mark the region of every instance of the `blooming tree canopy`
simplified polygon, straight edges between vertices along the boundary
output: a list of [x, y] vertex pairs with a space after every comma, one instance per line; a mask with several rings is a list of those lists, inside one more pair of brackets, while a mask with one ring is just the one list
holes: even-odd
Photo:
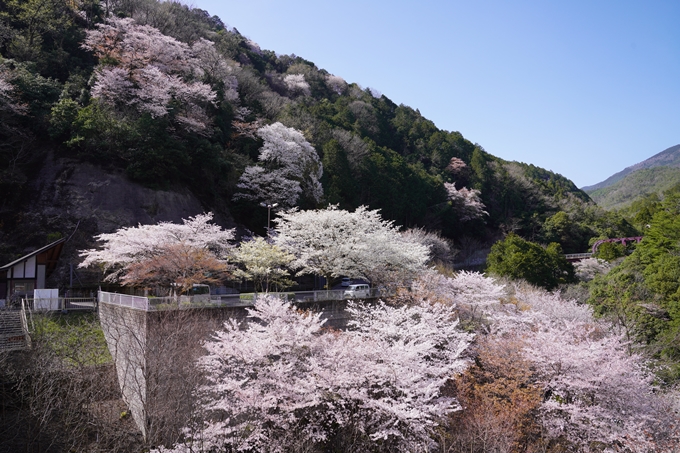
[[439, 233], [427, 231], [421, 228], [411, 228], [401, 233], [408, 241], [419, 243], [429, 248], [430, 254], [430, 259], [429, 263], [446, 264], [452, 264], [457, 251], [453, 247], [452, 241], [440, 235]]
[[429, 248], [401, 235], [391, 221], [383, 220], [377, 210], [370, 210], [362, 206], [351, 212], [338, 209], [333, 205], [326, 209], [302, 211], [295, 210], [282, 213], [274, 221], [277, 225], [274, 239], [276, 243], [294, 254], [297, 258], [290, 264], [295, 268], [299, 269], [298, 274], [316, 274], [325, 276], [329, 280], [334, 277], [345, 276], [356, 278], [360, 277], [384, 283], [393, 277], [408, 278], [425, 269], [425, 264], [429, 258]]
[[329, 88], [337, 94], [340, 95], [347, 89], [347, 83], [342, 77], [333, 75], [329, 73], [326, 77], [326, 82]]
[[505, 286], [497, 283], [494, 279], [486, 277], [476, 272], [460, 271], [452, 277], [447, 277], [433, 270], [429, 270], [417, 276], [419, 277], [412, 281], [410, 291], [398, 290], [397, 298], [406, 303], [411, 303], [416, 298], [423, 298], [432, 303], [441, 303], [456, 306], [459, 314], [463, 320], [470, 318], [474, 321], [490, 312], [494, 312], [493, 307], [500, 305], [503, 299], [507, 297], [507, 290]]
[[258, 129], [257, 135], [264, 140], [259, 156], [259, 165], [247, 167], [239, 180], [237, 186], [240, 190], [233, 198], [265, 203], [271, 205], [278, 203], [280, 208], [290, 208], [298, 204], [301, 195], [316, 203], [320, 202], [323, 195], [323, 190], [320, 181], [323, 172], [323, 168], [315, 149], [307, 142], [302, 133], [293, 128], [289, 128], [278, 122]]
[[455, 183], [443, 183], [447, 192], [449, 201], [451, 202], [453, 208], [458, 214], [462, 222], [478, 219], [488, 214], [484, 209], [485, 207], [480, 198], [480, 191], [473, 189], [463, 188], [459, 190], [455, 188]]
[[178, 284], [187, 290], [193, 283], [201, 283], [209, 280], [209, 273], [226, 272], [226, 259], [232, 247], [233, 230], [224, 230], [218, 225], [211, 223], [213, 213], [207, 213], [184, 219], [182, 224], [163, 222], [153, 225], [142, 225], [124, 228], [109, 234], [101, 234], [95, 237], [104, 245], [99, 249], [84, 250], [79, 254], [85, 259], [78, 267], [87, 267], [93, 265], [100, 265], [108, 272], [107, 281], [120, 281], [125, 284], [142, 284], [155, 281]]
[[[402, 307], [350, 305], [351, 324], [346, 332], [324, 331], [320, 314], [303, 313], [277, 298], [268, 296], [259, 299], [249, 314], [256, 322], [250, 322], [245, 329], [233, 319], [205, 345], [209, 355], [199, 360], [209, 379], [200, 396], [205, 405], [204, 423], [191, 437], [193, 451], [219, 450], [228, 446], [237, 451], [289, 452], [296, 446], [336, 446], [344, 434], [354, 433], [355, 451], [369, 451], [371, 445], [382, 444], [386, 450], [403, 452], [426, 451], [433, 446], [432, 433], [441, 417], [459, 408], [455, 400], [442, 396], [440, 390], [449, 378], [466, 367], [461, 355], [473, 337], [460, 331], [452, 307], [441, 304], [420, 303]], [[190, 451], [184, 446], [179, 446], [173, 451]]]
[[612, 266], [605, 260], [597, 258], [588, 258], [575, 263], [574, 265], [576, 277], [581, 281], [589, 281], [593, 279], [598, 275], [603, 275], [608, 273]]
[[289, 274], [285, 267], [296, 257], [277, 246], [269, 243], [264, 238], [258, 237], [250, 241], [242, 242], [232, 255], [231, 260], [236, 263], [240, 264], [243, 268], [237, 269], [233, 272], [235, 277], [254, 281], [256, 290], [269, 291], [271, 285], [278, 287], [284, 287], [292, 286], [293, 282], [288, 278]]
[[655, 425], [665, 419], [662, 408], [662, 400], [655, 393], [651, 375], [645, 369], [643, 357], [630, 351], [624, 337], [616, 333], [604, 322], [594, 320], [591, 308], [536, 290], [524, 290], [515, 294], [519, 302], [531, 308], [520, 313], [525, 322], [523, 332], [526, 343], [526, 353], [535, 365], [539, 378], [545, 389], [547, 397], [541, 408], [544, 425], [555, 435], [566, 435], [573, 443], [585, 447], [595, 439], [605, 442], [621, 442], [634, 449], [652, 446]]
[[215, 50], [211, 41], [199, 40], [191, 47], [168, 36], [148, 25], [137, 25], [131, 18], [110, 18], [103, 24], [98, 24], [96, 29], [88, 31], [83, 47], [94, 52], [101, 60], [95, 73], [96, 81], [92, 89], [92, 96], [110, 105], [121, 107], [131, 107], [142, 113], [147, 113], [156, 118], [171, 115], [179, 127], [191, 132], [207, 133], [209, 124], [206, 108], [216, 102], [216, 93], [201, 79], [206, 78], [224, 85], [225, 98], [233, 100], [237, 98], [235, 77], [231, 73], [231, 67]]
[[284, 82], [289, 90], [294, 93], [300, 93], [304, 95], [309, 95], [311, 91], [309, 83], [305, 79], [304, 74], [289, 74], [284, 77]]
[[[526, 284], [501, 286], [493, 279], [474, 272], [461, 272], [452, 278], [428, 271], [414, 281], [409, 292], [397, 295], [407, 304], [422, 297], [435, 304], [455, 304], [462, 316], [470, 308], [483, 316], [476, 321], [486, 332], [485, 337], [503, 344], [517, 344], [522, 358], [528, 365], [525, 384], [538, 387], [543, 397], [537, 405], [536, 419], [547, 439], [560, 439], [578, 451], [586, 451], [595, 442], [617, 447], [622, 451], [646, 451], [665, 452], [679, 441], [678, 419], [664, 393], [654, 386], [651, 373], [645, 368], [645, 358], [631, 350], [630, 344], [605, 321], [595, 319], [591, 308]], [[467, 420], [477, 420], [478, 414], [470, 414]], [[505, 377], [509, 370], [499, 370], [500, 375]], [[486, 395], [493, 400], [494, 395]]]
[[464, 278], [465, 284], [469, 289], [479, 288], [478, 294], [488, 294], [493, 300], [468, 298], [473, 303], [482, 304], [489, 323], [489, 333], [498, 337], [522, 342], [525, 359], [532, 364], [536, 384], [541, 386], [545, 397], [539, 409], [540, 421], [550, 437], [566, 439], [578, 449], [586, 449], [594, 441], [625, 446], [632, 451], [665, 451], [660, 445], [671, 437], [672, 412], [667, 410], [667, 403], [653, 385], [652, 376], [646, 368], [644, 358], [630, 350], [628, 341], [605, 322], [594, 318], [591, 307], [562, 299], [559, 295], [524, 285], [508, 289], [509, 296], [505, 303], [499, 304], [491, 282], [485, 284], [480, 281], [487, 278], [479, 274], [468, 273]]
[[9, 71], [2, 67], [0, 67], [0, 114], [6, 113], [17, 114], [23, 114], [27, 112], [26, 106], [18, 102], [14, 93], [14, 86], [9, 82], [10, 76]]

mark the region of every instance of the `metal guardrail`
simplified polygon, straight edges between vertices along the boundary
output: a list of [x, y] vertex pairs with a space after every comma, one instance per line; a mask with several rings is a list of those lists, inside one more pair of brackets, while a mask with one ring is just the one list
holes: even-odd
[[197, 296], [161, 297], [148, 297], [148, 311], [156, 311], [208, 307], [236, 307], [253, 306], [252, 301], [240, 299], [238, 294], [231, 294], [227, 295], [219, 295], [208, 297], [203, 295]]
[[591, 253], [578, 253], [576, 254], [566, 254], [564, 255], [566, 260], [569, 261], [573, 261], [591, 258], [594, 255]]
[[26, 315], [27, 309], [26, 305], [25, 300], [22, 299], [22, 303], [20, 315], [21, 322], [22, 328], [24, 332], [26, 346], [29, 348], [31, 347], [31, 338], [30, 338], [28, 322]]
[[99, 291], [98, 294], [98, 303], [106, 303], [123, 306], [130, 308], [147, 311], [149, 311], [149, 300], [147, 297], [137, 296]]
[[57, 298], [30, 298], [22, 299], [25, 303], [27, 309], [38, 311], [92, 311], [96, 310], [98, 298], [94, 297], [73, 297], [69, 298], [63, 297]]
[[[107, 303], [145, 311], [155, 311], [210, 307], [253, 307], [258, 297], [266, 295], [276, 296], [296, 303], [338, 301], [350, 299], [344, 295], [345, 290], [319, 290], [317, 291], [287, 292], [255, 293], [250, 293], [219, 295], [211, 295], [208, 299], [207, 295], [169, 297], [151, 297], [135, 296], [99, 291], [98, 296], [99, 303]], [[385, 292], [372, 287], [367, 298], [375, 298], [389, 295]]]

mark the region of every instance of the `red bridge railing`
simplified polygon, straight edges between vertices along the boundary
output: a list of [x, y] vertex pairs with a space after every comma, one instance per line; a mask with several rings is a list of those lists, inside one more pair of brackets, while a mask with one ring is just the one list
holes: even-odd
[[601, 244], [606, 243], [620, 243], [625, 246], [627, 242], [632, 242], [634, 241], [638, 243], [642, 240], [643, 236], [638, 236], [636, 237], [615, 238], [605, 239], [599, 240], [593, 244], [592, 249], [592, 253], [596, 253], [597, 249]]

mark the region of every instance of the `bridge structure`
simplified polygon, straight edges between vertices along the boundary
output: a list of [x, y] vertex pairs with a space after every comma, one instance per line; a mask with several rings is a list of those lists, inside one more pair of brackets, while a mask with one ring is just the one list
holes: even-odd
[[594, 253], [587, 252], [587, 253], [565, 254], [565, 259], [569, 262], [578, 262], [592, 257]]
[[567, 261], [572, 262], [577, 262], [586, 259], [591, 258], [597, 251], [600, 245], [604, 243], [620, 243], [625, 246], [628, 243], [634, 242], [638, 243], [644, 238], [641, 236], [636, 236], [634, 237], [610, 238], [606, 239], [602, 239], [595, 242], [591, 248], [591, 252], [571, 254], [566, 254], [564, 255]]
[[634, 242], [638, 243], [644, 238], [641, 236], [637, 236], [635, 237], [613, 238], [599, 240], [594, 243], [592, 247], [592, 253], [596, 253], [600, 245], [604, 243], [620, 243], [624, 246], [630, 242]]

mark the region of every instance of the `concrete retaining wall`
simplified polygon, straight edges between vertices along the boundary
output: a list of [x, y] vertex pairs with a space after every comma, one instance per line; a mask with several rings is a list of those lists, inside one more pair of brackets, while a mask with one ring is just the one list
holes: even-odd
[[[204, 353], [202, 343], [228, 319], [245, 319], [248, 313], [245, 307], [228, 307], [157, 311], [147, 311], [101, 302], [99, 306], [101, 323], [109, 349], [113, 357], [122, 394], [134, 420], [147, 441], [153, 444], [170, 444], [176, 441], [196, 410], [194, 392], [203, 380], [200, 371], [195, 365], [197, 359]], [[343, 329], [347, 324], [346, 301], [298, 303], [299, 308], [323, 312], [322, 317], [328, 320], [325, 326]]]

